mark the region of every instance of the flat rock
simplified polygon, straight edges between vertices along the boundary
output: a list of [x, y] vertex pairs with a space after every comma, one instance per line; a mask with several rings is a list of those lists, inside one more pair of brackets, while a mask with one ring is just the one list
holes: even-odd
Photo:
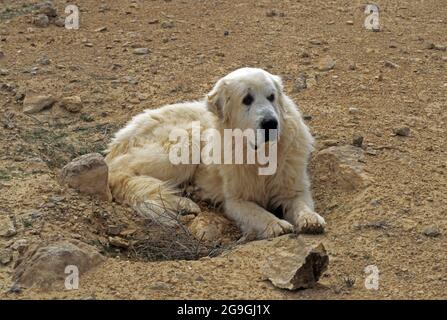
[[11, 262], [13, 258], [11, 250], [5, 249], [4, 250], [0, 250], [0, 265], [6, 265], [10, 263]]
[[429, 226], [427, 227], [423, 230], [423, 234], [428, 237], [438, 237], [441, 233], [438, 227], [434, 225], [433, 226]]
[[108, 168], [102, 156], [98, 153], [90, 153], [77, 158], [63, 167], [60, 176], [60, 180], [61, 184], [66, 185], [79, 191], [82, 193], [93, 195], [103, 200], [110, 201], [112, 197], [108, 184]]
[[81, 98], [78, 96], [69, 96], [71, 97], [66, 97], [62, 98], [59, 104], [60, 104], [60, 107], [72, 113], [76, 113], [81, 111], [83, 106]]
[[38, 14], [37, 16], [33, 17], [32, 22], [32, 23], [38, 27], [45, 28], [43, 27], [48, 27], [48, 26], [50, 22], [49, 17], [45, 14]]
[[31, 247], [20, 257], [16, 265], [13, 280], [18, 285], [25, 287], [35, 286], [43, 289], [50, 288], [64, 288], [64, 280], [68, 276], [65, 272], [67, 266], [76, 266], [79, 271], [79, 276], [102, 263], [105, 259], [95, 248], [82, 242], [75, 240], [62, 240], [57, 242], [37, 244]]
[[293, 290], [311, 288], [315, 286], [321, 276], [327, 268], [329, 263], [329, 258], [322, 243], [312, 247], [305, 245], [307, 244], [298, 237], [296, 241], [290, 242], [280, 247], [268, 257], [266, 262], [262, 269], [263, 275], [277, 287], [284, 289]]
[[320, 71], [327, 71], [331, 70], [335, 67], [336, 63], [336, 62], [332, 57], [328, 56], [322, 58], [318, 61], [317, 68]]
[[138, 48], [134, 49], [133, 53], [137, 55], [145, 55], [149, 53], [150, 52], [148, 48]]
[[330, 187], [335, 187], [344, 191], [350, 191], [364, 188], [371, 184], [371, 179], [363, 170], [364, 165], [363, 164], [364, 151], [360, 148], [349, 145], [345, 145], [343, 146], [335, 146], [324, 149], [317, 153], [315, 159], [315, 167], [314, 174], [321, 185], [322, 184], [330, 184]]
[[43, 95], [32, 93], [28, 93], [25, 97], [23, 103], [23, 112], [29, 114], [37, 113], [52, 106], [53, 106], [56, 101], [57, 100], [50, 95]]
[[13, 223], [13, 221], [8, 217], [10, 216], [0, 216], [0, 237], [11, 237], [17, 234], [17, 232]]

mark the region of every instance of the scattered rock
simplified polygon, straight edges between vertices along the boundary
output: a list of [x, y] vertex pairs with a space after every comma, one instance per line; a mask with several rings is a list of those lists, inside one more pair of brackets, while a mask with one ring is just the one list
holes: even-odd
[[11, 262], [13, 258], [11, 250], [5, 249], [4, 250], [0, 250], [0, 265], [6, 265]]
[[11, 249], [12, 249], [19, 252], [20, 253], [24, 252], [28, 247], [28, 241], [25, 239], [20, 239], [16, 241], [11, 245]]
[[0, 76], [4, 76], [9, 75], [9, 70], [5, 69], [0, 69]]
[[327, 268], [329, 263], [329, 258], [323, 245], [323, 243], [310, 249], [303, 241], [299, 239], [299, 243], [293, 247], [280, 248], [270, 256], [262, 270], [263, 275], [277, 287], [284, 289], [293, 290], [311, 288], [316, 284], [321, 276]]
[[137, 48], [133, 50], [134, 54], [139, 55], [145, 55], [149, 53], [151, 51], [147, 48]]
[[349, 107], [348, 112], [351, 114], [358, 114], [360, 112], [358, 108], [353, 107]]
[[355, 136], [354, 134], [353, 140], [353, 144], [352, 142], [353, 146], [355, 146], [361, 148], [363, 144], [364, 137], [361, 135], [357, 134]]
[[120, 237], [109, 237], [109, 241], [110, 245], [114, 246], [114, 247], [126, 249], [129, 248], [130, 244], [129, 241], [126, 240]]
[[410, 128], [407, 126], [400, 126], [402, 127], [397, 127], [393, 129], [394, 134], [398, 136], [402, 136], [405, 137], [409, 136], [410, 132]]
[[78, 96], [72, 96], [70, 97], [66, 97], [61, 100], [59, 104], [62, 108], [72, 113], [76, 113], [81, 111], [83, 107], [81, 98]]
[[96, 196], [103, 200], [110, 201], [112, 198], [108, 183], [108, 168], [102, 156], [98, 153], [92, 153], [81, 156], [75, 159], [62, 168], [60, 176], [61, 183], [78, 190], [82, 193], [84, 193]]
[[48, 65], [52, 62], [50, 60], [47, 56], [43, 56], [39, 58], [35, 61], [38, 63], [42, 65]]
[[227, 232], [232, 226], [231, 222], [223, 216], [216, 213], [205, 212], [201, 212], [192, 222], [189, 226], [189, 229], [191, 232], [197, 239], [212, 242], [219, 242], [225, 239], [225, 235], [229, 232]]
[[349, 25], [353, 25], [354, 23], [354, 21], [350, 20], [346, 21], [346, 24]]
[[58, 27], [65, 27], [65, 18], [63, 17], [59, 17], [54, 20], [54, 24]]
[[384, 63], [385, 67], [394, 68], [400, 68], [398, 67], [400, 66], [395, 63], [391, 61], [387, 60]]
[[267, 17], [274, 17], [278, 15], [278, 12], [277, 14], [276, 10], [273, 9], [266, 12], [266, 14]]
[[173, 21], [164, 21], [161, 23], [161, 27], [165, 29], [175, 28], [173, 27], [175, 26]]
[[317, 65], [317, 69], [320, 71], [327, 71], [331, 70], [335, 67], [336, 63], [336, 62], [332, 57], [328, 56], [326, 56], [319, 60], [318, 64]]
[[298, 74], [297, 80], [296, 80], [294, 88], [296, 92], [299, 92], [307, 88], [307, 75], [305, 74], [300, 74], [299, 76]]
[[13, 222], [10, 218], [9, 216], [0, 216], [0, 237], [11, 237], [17, 234], [17, 232]]
[[50, 95], [41, 95], [33, 93], [27, 93], [23, 102], [23, 112], [29, 114], [37, 113], [45, 109], [52, 107], [53, 105], [56, 101], [57, 100]]
[[108, 30], [107, 27], [104, 26], [96, 29], [95, 28], [95, 32], [104, 32]]
[[65, 272], [67, 266], [73, 266], [77, 267], [79, 271], [79, 276], [102, 263], [105, 259], [98, 252], [95, 248], [77, 240], [63, 240], [51, 243], [44, 243], [30, 247], [19, 259], [16, 265], [15, 272], [13, 279], [19, 285], [25, 287], [30, 287], [35, 285], [41, 288], [56, 288], [54, 287], [64, 288], [62, 281], [68, 276]]
[[363, 149], [348, 145], [342, 146], [335, 146], [324, 149], [317, 153], [315, 160], [315, 174], [316, 180], [319, 180], [320, 185], [331, 184], [327, 187], [334, 187], [346, 191], [351, 191], [366, 188], [371, 182], [371, 178], [363, 171], [364, 153]]
[[324, 148], [335, 146], [339, 145], [339, 141], [334, 139], [326, 139], [328, 140], [324, 140], [321, 142]]
[[40, 3], [38, 12], [49, 17], [53, 17], [53, 18], [57, 16], [57, 11], [53, 3], [49, 2], [45, 2], [41, 4]]
[[426, 227], [423, 231], [423, 234], [428, 237], [438, 237], [441, 233], [438, 227], [434, 225]]
[[45, 28], [43, 27], [48, 27], [50, 21], [48, 16], [44, 14], [38, 14], [37, 16], [33, 17], [32, 22], [32, 23], [38, 27]]

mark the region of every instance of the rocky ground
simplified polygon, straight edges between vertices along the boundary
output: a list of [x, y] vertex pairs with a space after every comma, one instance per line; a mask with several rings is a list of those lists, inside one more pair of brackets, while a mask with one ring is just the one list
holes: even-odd
[[[381, 30], [374, 33], [363, 28], [365, 2], [344, 0], [258, 1], [166, 1], [72, 1], [80, 8], [80, 29], [68, 30], [61, 26], [67, 1], [54, 1], [54, 7], [30, 0], [0, 0], [0, 298], [5, 299], [44, 298], [207, 298], [336, 299], [447, 298], [447, 196], [446, 162], [447, 80], [447, 8], [435, 0], [415, 1], [379, 1]], [[221, 76], [241, 66], [258, 66], [283, 77], [287, 93], [298, 103], [318, 143], [311, 166], [316, 207], [328, 222], [325, 235], [303, 237], [308, 244], [324, 243], [330, 260], [328, 269], [314, 288], [290, 292], [273, 286], [262, 273], [267, 258], [296, 241], [291, 237], [243, 243], [234, 227], [225, 219], [208, 214], [183, 218], [186, 228], [163, 230], [138, 216], [129, 208], [76, 192], [59, 181], [60, 171], [72, 159], [85, 154], [103, 151], [112, 134], [136, 113], [164, 104], [202, 97]], [[65, 252], [80, 265], [82, 274], [78, 290], [66, 290], [43, 261], [51, 261], [54, 268], [58, 267], [58, 252]], [[365, 267], [375, 265], [379, 272], [379, 290], [367, 290]], [[216, 219], [206, 234], [209, 239], [197, 239], [197, 230], [204, 230], [201, 220]]]

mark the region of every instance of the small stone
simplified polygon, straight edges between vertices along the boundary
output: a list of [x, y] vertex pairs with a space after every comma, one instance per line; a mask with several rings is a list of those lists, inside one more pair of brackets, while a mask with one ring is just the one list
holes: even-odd
[[149, 53], [151, 51], [147, 48], [138, 48], [134, 49], [133, 53], [137, 55], [145, 55]]
[[402, 136], [405, 137], [409, 136], [410, 132], [410, 128], [407, 126], [400, 126], [402, 127], [397, 127], [393, 129], [394, 134], [398, 136]]
[[172, 21], [164, 21], [161, 23], [161, 27], [165, 29], [169, 29], [174, 27], [174, 22]]
[[298, 74], [297, 80], [296, 80], [294, 88], [296, 92], [299, 92], [307, 88], [307, 75], [305, 74], [300, 74], [299, 76]]
[[53, 18], [57, 16], [57, 11], [54, 5], [50, 2], [45, 2], [39, 5], [40, 7], [38, 12], [49, 17], [53, 17]]
[[58, 27], [65, 27], [65, 18], [63, 17], [59, 17], [54, 20], [54, 24]]
[[0, 265], [6, 265], [12, 261], [12, 259], [13, 259], [11, 250], [5, 249], [4, 250], [0, 250]]
[[325, 147], [329, 147], [336, 146], [340, 143], [338, 142], [340, 141], [333, 139], [322, 140], [322, 145]]
[[12, 249], [19, 252], [20, 253], [24, 252], [28, 246], [28, 241], [25, 239], [20, 239], [16, 241], [11, 245], [11, 249]]
[[268, 17], [274, 17], [278, 15], [278, 13], [273, 9], [268, 11], [267, 10], [266, 15]]
[[349, 107], [348, 112], [351, 114], [358, 114], [360, 112], [358, 108], [353, 107]]
[[32, 22], [32, 23], [38, 27], [45, 28], [43, 27], [48, 27], [50, 21], [48, 16], [44, 14], [38, 14], [37, 16], [33, 17]]
[[278, 247], [278, 251], [268, 258], [262, 269], [262, 274], [278, 288], [293, 290], [311, 288], [315, 286], [321, 276], [327, 268], [329, 263], [329, 258], [323, 245], [321, 244], [312, 248], [307, 247], [301, 239], [297, 247], [284, 249]]
[[52, 62], [50, 60], [47, 56], [43, 56], [39, 58], [35, 61], [38, 63], [42, 65], [48, 65]]
[[130, 245], [128, 241], [122, 238], [118, 237], [109, 237], [109, 242], [112, 246], [125, 249], [129, 248]]
[[384, 63], [385, 67], [394, 68], [400, 68], [398, 67], [400, 66], [395, 63], [391, 61], [387, 60]]
[[349, 70], [353, 71], [357, 69], [357, 66], [355, 62], [351, 61], [350, 60], [348, 67]]
[[108, 30], [107, 27], [104, 26], [96, 29], [95, 28], [95, 32], [104, 32]]
[[29, 114], [37, 113], [45, 109], [52, 107], [53, 105], [56, 101], [51, 95], [41, 95], [33, 93], [27, 93], [23, 102], [23, 112]]
[[83, 193], [94, 195], [103, 200], [108, 201], [112, 199], [111, 193], [108, 184], [108, 168], [102, 156], [98, 153], [92, 153], [81, 156], [75, 159], [62, 168], [60, 176], [61, 185], [62, 184], [78, 190]]
[[361, 148], [363, 144], [364, 137], [360, 135], [356, 134], [353, 138], [353, 142], [352, 142], [354, 146]]
[[349, 25], [353, 25], [354, 23], [354, 21], [350, 20], [346, 21], [346, 24]]
[[69, 97], [66, 97], [61, 100], [59, 104], [61, 107], [68, 111], [72, 113], [76, 113], [81, 111], [83, 107], [81, 98], [78, 96], [73, 96]]
[[317, 65], [317, 69], [320, 71], [327, 71], [331, 70], [335, 67], [336, 63], [336, 62], [332, 57], [328, 56], [326, 56], [319, 60], [318, 64]]
[[17, 232], [13, 222], [10, 218], [9, 216], [0, 216], [0, 237], [7, 237], [5, 238], [11, 237], [17, 234]]
[[5, 76], [9, 75], [9, 70], [5, 69], [0, 69], [0, 76]]
[[426, 227], [423, 231], [423, 234], [428, 237], [437, 237], [442, 234], [441, 233], [438, 227], [434, 225]]

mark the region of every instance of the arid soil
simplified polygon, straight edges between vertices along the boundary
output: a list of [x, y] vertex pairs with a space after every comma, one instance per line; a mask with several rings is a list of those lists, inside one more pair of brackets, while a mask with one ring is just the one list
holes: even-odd
[[[12, 221], [14, 230], [0, 237], [0, 253], [6, 258], [0, 265], [0, 299], [48, 298], [147, 299], [170, 298], [319, 299], [447, 299], [447, 128], [447, 8], [442, 1], [377, 1], [380, 11], [380, 32], [369, 31], [363, 27], [365, 2], [359, 1], [288, 0], [284, 1], [177, 0], [131, 1], [53, 1], [61, 17], [67, 4], [77, 4], [80, 10], [80, 29], [68, 30], [51, 23], [44, 28], [32, 23], [38, 1], [18, 0], [0, 0], [0, 219]], [[152, 246], [157, 246], [156, 231], [127, 207], [94, 199], [63, 187], [58, 183], [58, 172], [68, 161], [82, 154], [103, 151], [115, 131], [144, 109], [185, 100], [203, 98], [218, 78], [242, 66], [260, 67], [283, 77], [286, 93], [298, 103], [317, 142], [315, 154], [330, 146], [351, 145], [355, 136], [363, 136], [363, 170], [370, 180], [367, 186], [344, 189], [328, 180], [315, 155], [311, 167], [316, 210], [326, 218], [327, 228], [325, 235], [304, 236], [310, 242], [323, 242], [330, 256], [329, 268], [315, 288], [293, 292], [279, 290], [260, 276], [263, 247], [274, 249], [268, 240], [222, 249], [223, 254], [193, 261], [172, 260], [156, 251], [152, 256], [132, 245], [151, 234]], [[94, 246], [107, 258], [105, 263], [82, 276], [78, 290], [40, 290], [36, 288], [13, 289], [14, 266], [27, 246], [51, 239], [76, 239]], [[59, 99], [78, 95], [82, 100], [82, 111], [58, 113], [55, 107], [31, 114], [23, 113], [23, 99], [32, 91]], [[379, 271], [379, 290], [369, 290], [363, 285], [368, 274], [363, 270], [369, 265], [375, 265]], [[117, 234], [126, 239], [126, 245], [110, 245], [110, 236]], [[336, 63], [325, 69], [320, 60], [327, 56]]]

